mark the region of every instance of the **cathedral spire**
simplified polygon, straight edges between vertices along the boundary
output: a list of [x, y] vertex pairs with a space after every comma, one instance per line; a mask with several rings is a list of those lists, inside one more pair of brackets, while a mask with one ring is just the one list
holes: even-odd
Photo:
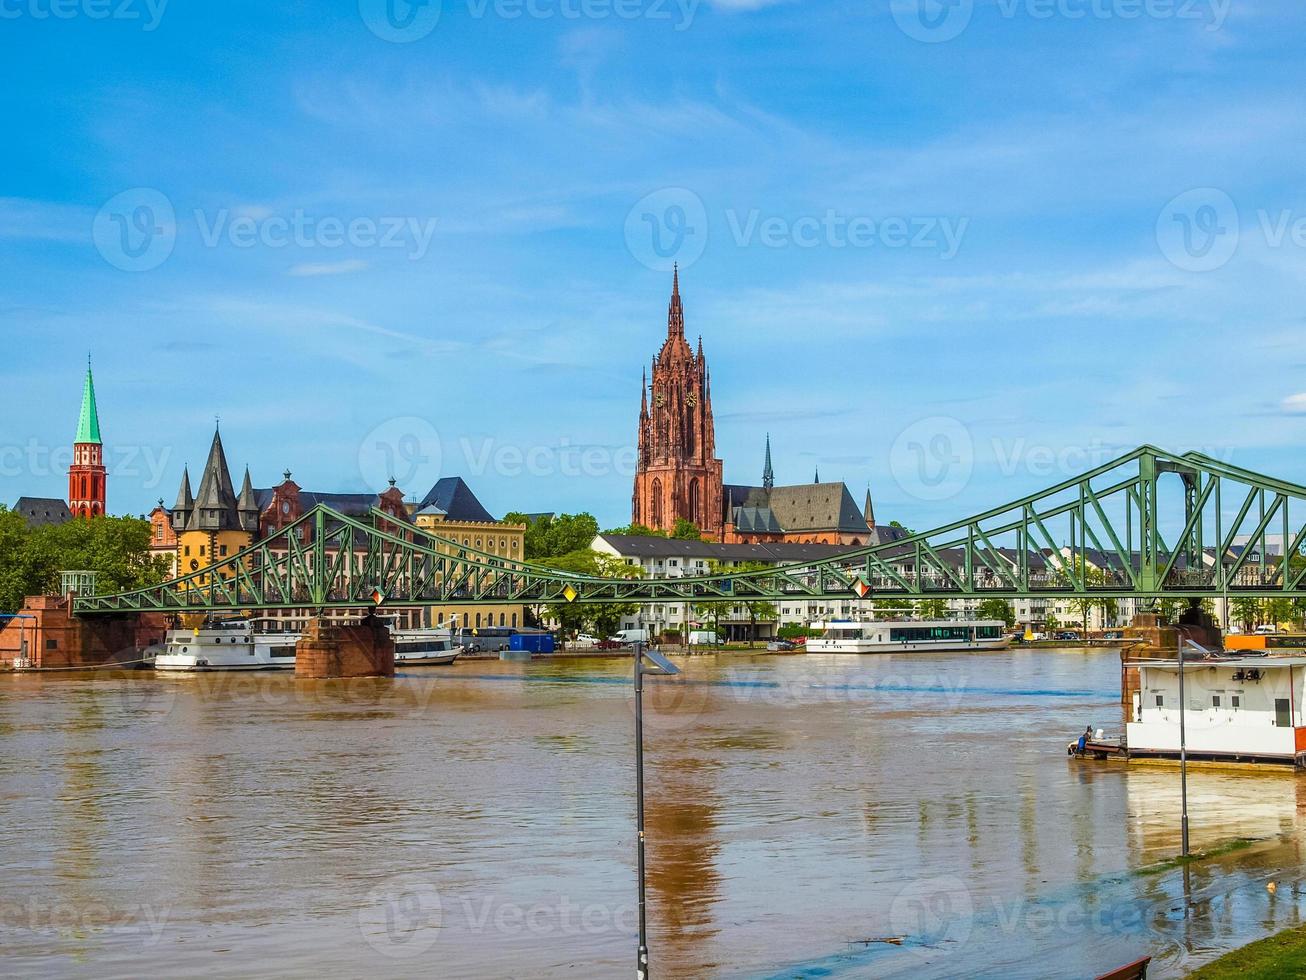
[[684, 328], [683, 311], [679, 292], [678, 277], [678, 265], [673, 265], [673, 285], [668, 314], [668, 338], [677, 337], [684, 338]]
[[873, 529], [876, 527], [870, 490], [868, 483], [864, 505], [864, 518], [868, 528]]
[[647, 417], [648, 413], [648, 399], [647, 397], [648, 391], [647, 370], [642, 371], [641, 386], [641, 405], [640, 414], [641, 418]]
[[819, 463], [815, 468], [814, 475], [813, 484], [820, 484], [819, 467]]
[[766, 491], [770, 492], [774, 485], [774, 476], [771, 455], [771, 450], [769, 438], [769, 433], [766, 434], [766, 443], [764, 467], [763, 472], [763, 486]]

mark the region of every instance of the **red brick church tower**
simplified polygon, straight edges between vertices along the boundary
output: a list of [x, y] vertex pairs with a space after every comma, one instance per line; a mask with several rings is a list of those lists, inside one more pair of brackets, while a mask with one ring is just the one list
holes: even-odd
[[666, 339], [652, 363], [652, 377], [642, 384], [638, 437], [638, 453], [632, 503], [632, 522], [668, 532], [680, 517], [695, 523], [708, 537], [720, 540], [722, 529], [722, 461], [716, 457], [709, 374], [700, 336], [696, 354], [686, 341], [677, 269], [674, 273]]
[[77, 432], [73, 448], [73, 461], [69, 468], [68, 508], [74, 517], [90, 518], [104, 515], [106, 498], [106, 469], [104, 465], [98, 413], [89, 357]]

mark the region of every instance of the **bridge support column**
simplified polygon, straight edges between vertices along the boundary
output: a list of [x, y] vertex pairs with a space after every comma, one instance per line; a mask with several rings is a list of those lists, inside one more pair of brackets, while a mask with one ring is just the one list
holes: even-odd
[[298, 678], [339, 678], [394, 675], [394, 644], [386, 624], [370, 613], [358, 623], [343, 625], [328, 625], [320, 617], [310, 622], [297, 643], [295, 673]]

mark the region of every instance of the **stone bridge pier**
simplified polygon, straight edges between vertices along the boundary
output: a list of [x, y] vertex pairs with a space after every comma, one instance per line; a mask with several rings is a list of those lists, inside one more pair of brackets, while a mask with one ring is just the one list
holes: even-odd
[[340, 625], [328, 624], [318, 617], [308, 624], [296, 645], [295, 676], [302, 678], [340, 678], [394, 675], [394, 643], [386, 623], [371, 613], [357, 623]]

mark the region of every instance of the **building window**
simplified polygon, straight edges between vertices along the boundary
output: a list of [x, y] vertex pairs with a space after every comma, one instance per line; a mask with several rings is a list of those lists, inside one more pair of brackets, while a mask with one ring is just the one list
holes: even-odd
[[481, 613], [477, 613], [475, 619], [475, 624], [478, 629], [481, 625], [481, 621], [482, 617]]
[[515, 628], [518, 624], [518, 618], [517, 613], [514, 612], [511, 616], [511, 625]]
[[501, 612], [499, 615], [499, 626], [506, 626], [506, 614]]
[[202, 558], [205, 554], [205, 546], [201, 545], [199, 548], [199, 554]]
[[226, 556], [228, 551], [227, 545], [220, 545], [220, 556]]

